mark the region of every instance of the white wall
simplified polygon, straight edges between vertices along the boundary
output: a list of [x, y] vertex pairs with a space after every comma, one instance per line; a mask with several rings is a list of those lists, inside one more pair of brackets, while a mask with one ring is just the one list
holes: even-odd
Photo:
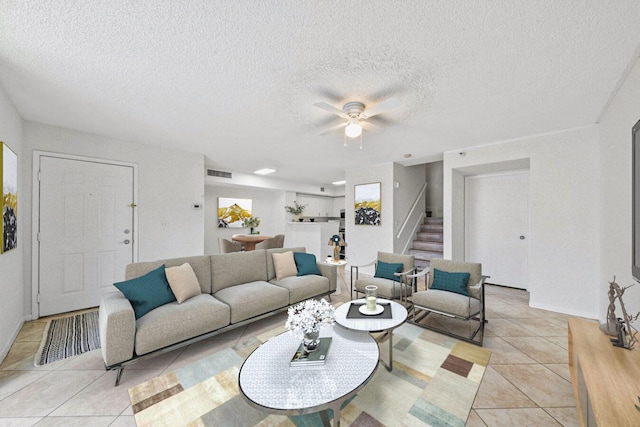
[[418, 200], [415, 210], [410, 215], [406, 226], [398, 239], [397, 236], [403, 223], [409, 214], [410, 210], [425, 182], [426, 169], [425, 165], [418, 165], [406, 167], [398, 164], [394, 164], [393, 208], [394, 222], [393, 227], [394, 253], [404, 253], [404, 250], [408, 243], [414, 241], [416, 227], [424, 213], [425, 199], [425, 194], [423, 193]]
[[[394, 217], [393, 210], [394, 204], [393, 199], [394, 163], [388, 163], [374, 166], [346, 171], [345, 200], [345, 207], [346, 257], [350, 265], [360, 265], [365, 264], [376, 259], [378, 251], [393, 252], [394, 243], [393, 228]], [[354, 198], [354, 185], [367, 183], [381, 182], [381, 226], [361, 225], [355, 225]], [[364, 272], [373, 273], [373, 269], [363, 270]]]
[[599, 243], [600, 169], [597, 125], [465, 150], [465, 155], [460, 155], [458, 150], [444, 154], [444, 200], [445, 258], [463, 259], [464, 249], [459, 226], [464, 210], [463, 198], [460, 194], [464, 187], [459, 185], [462, 175], [482, 172], [482, 165], [505, 164], [511, 161], [516, 165], [527, 159], [530, 165], [529, 242], [529, 266], [530, 306], [576, 315], [594, 318], [598, 318], [601, 296], [601, 286], [599, 282]]
[[425, 211], [431, 211], [433, 217], [443, 217], [443, 161], [439, 161], [426, 164], [426, 180], [428, 184], [426, 192], [426, 204]]
[[[23, 174], [23, 195], [22, 200], [23, 212], [31, 212], [32, 172], [31, 151], [38, 150], [135, 163], [138, 167], [138, 184], [137, 203], [139, 228], [138, 233], [138, 261], [204, 254], [204, 209], [195, 210], [191, 207], [195, 203], [204, 204], [204, 155], [182, 151], [166, 149], [104, 137], [77, 131], [30, 122], [24, 122], [24, 153], [21, 164], [27, 173]], [[30, 216], [23, 221], [24, 287], [25, 291], [24, 304], [26, 313], [31, 313], [31, 231]]]
[[25, 237], [25, 222], [29, 217], [28, 212], [25, 208], [24, 202], [30, 194], [21, 183], [25, 173], [21, 161], [27, 151], [23, 149], [23, 122], [16, 109], [0, 86], [0, 140], [6, 144], [18, 155], [18, 163], [18, 248], [0, 254], [0, 292], [2, 296], [0, 300], [0, 362], [5, 358], [25, 319], [23, 308], [23, 272]]
[[[600, 122], [600, 145], [599, 149], [601, 176], [600, 194], [601, 202], [599, 209], [601, 234], [600, 239], [600, 252], [601, 266], [598, 281], [599, 293], [605, 296], [608, 290], [608, 283], [616, 275], [616, 282], [621, 286], [627, 286], [636, 283], [631, 276], [632, 253], [632, 161], [631, 128], [640, 118], [640, 64], [637, 61]], [[628, 313], [634, 314], [640, 311], [640, 284], [625, 291], [624, 300]], [[600, 311], [601, 321], [606, 317], [608, 298], [601, 298]], [[622, 314], [618, 306], [618, 315]]]
[[249, 233], [249, 228], [217, 228], [218, 197], [226, 197], [252, 199], [252, 215], [260, 218], [261, 222], [258, 228], [261, 234], [266, 235], [284, 234], [286, 221], [288, 216], [284, 209], [287, 192], [280, 190], [273, 190], [247, 187], [229, 186], [214, 186], [206, 185], [205, 190], [205, 217], [204, 221], [205, 229], [205, 254], [212, 254], [219, 253], [218, 242], [219, 237], [230, 239], [233, 234], [245, 234]]

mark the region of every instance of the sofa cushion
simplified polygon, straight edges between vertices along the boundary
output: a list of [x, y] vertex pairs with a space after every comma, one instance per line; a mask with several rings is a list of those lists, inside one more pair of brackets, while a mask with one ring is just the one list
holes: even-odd
[[287, 306], [289, 302], [289, 293], [287, 289], [262, 281], [255, 281], [242, 284], [241, 286], [233, 286], [227, 287], [215, 293], [215, 297], [229, 306], [231, 310], [231, 322], [232, 324]]
[[208, 294], [202, 294], [189, 299], [181, 304], [175, 302], [159, 307], [137, 320], [136, 325], [135, 348], [136, 354], [141, 355], [220, 328], [229, 325], [230, 319], [230, 312], [229, 307]]
[[365, 293], [365, 287], [371, 285], [377, 286], [377, 296], [383, 298], [391, 299], [396, 298], [400, 298], [403, 294], [411, 295], [412, 291], [412, 286], [407, 286], [400, 282], [384, 278], [362, 278], [357, 280], [356, 280], [354, 285], [355, 289], [362, 293]]
[[384, 278], [397, 281], [400, 281], [400, 276], [395, 276], [394, 273], [398, 273], [402, 272], [403, 267], [403, 263], [388, 263], [378, 260], [374, 277], [379, 278]]
[[276, 277], [275, 268], [273, 260], [272, 254], [277, 253], [283, 253], [288, 251], [295, 252], [306, 252], [306, 249], [303, 247], [294, 247], [292, 248], [274, 248], [266, 250], [267, 266], [267, 281], [271, 281]]
[[193, 269], [189, 263], [185, 263], [180, 266], [166, 268], [165, 273], [171, 289], [176, 298], [177, 302], [181, 303], [194, 296], [201, 294], [201, 289]]
[[416, 306], [456, 315], [465, 318], [478, 314], [480, 311], [480, 301], [477, 299], [448, 291], [436, 290], [432, 288], [430, 290], [417, 292], [412, 296], [412, 301]]
[[265, 250], [256, 250], [252, 251], [211, 255], [211, 268], [213, 272], [212, 279], [212, 295], [228, 287], [255, 281], [266, 281], [267, 274]]
[[321, 275], [321, 274], [316, 264], [316, 258], [314, 254], [310, 254], [302, 252], [294, 252], [294, 258], [297, 269], [297, 276], [314, 275]]
[[136, 320], [158, 307], [177, 300], [172, 292], [166, 277], [164, 263], [160, 267], [140, 277], [125, 281], [113, 284], [130, 302], [134, 310]]
[[293, 304], [319, 295], [330, 291], [330, 282], [327, 277], [315, 275], [308, 275], [304, 276], [292, 276], [281, 279], [273, 283], [279, 286], [286, 288], [289, 292], [289, 304]]
[[276, 280], [280, 280], [283, 278], [297, 275], [297, 270], [296, 265], [292, 251], [288, 251], [283, 253], [277, 253], [271, 254], [273, 260], [276, 276]]
[[134, 263], [127, 265], [126, 270], [125, 278], [130, 279], [141, 276], [157, 268], [164, 263], [166, 267], [180, 266], [186, 262], [191, 265], [198, 280], [202, 293], [211, 293], [211, 281], [212, 281], [210, 256], [193, 256], [191, 257], [185, 257], [169, 259], [161, 261], [143, 262]]
[[430, 289], [454, 292], [465, 296], [469, 295], [467, 288], [468, 280], [469, 282], [470, 273], [466, 272], [447, 272], [437, 269], [433, 269], [434, 278]]

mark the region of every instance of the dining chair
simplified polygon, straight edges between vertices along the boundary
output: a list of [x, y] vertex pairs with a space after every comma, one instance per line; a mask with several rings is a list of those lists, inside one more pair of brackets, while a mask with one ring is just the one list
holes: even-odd
[[283, 248], [284, 244], [285, 235], [283, 234], [278, 234], [273, 237], [262, 242], [256, 244], [256, 249], [262, 249]]
[[218, 238], [219, 248], [219, 252], [222, 253], [226, 253], [239, 252], [243, 250], [243, 247], [241, 243], [236, 242], [229, 240], [225, 238]]

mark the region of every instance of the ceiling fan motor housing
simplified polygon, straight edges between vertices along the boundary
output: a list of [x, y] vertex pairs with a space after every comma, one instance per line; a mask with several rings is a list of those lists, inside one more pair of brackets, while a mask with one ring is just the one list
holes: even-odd
[[349, 102], [344, 105], [343, 110], [348, 115], [351, 117], [359, 117], [359, 116], [364, 110], [364, 104], [360, 102]]

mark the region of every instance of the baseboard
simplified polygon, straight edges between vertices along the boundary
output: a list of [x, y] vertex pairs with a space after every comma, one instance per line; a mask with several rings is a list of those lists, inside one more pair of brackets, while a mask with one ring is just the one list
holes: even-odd
[[17, 337], [24, 324], [27, 319], [23, 319], [18, 325], [11, 337], [9, 341], [5, 345], [2, 349], [0, 353], [0, 364], [4, 361]]

